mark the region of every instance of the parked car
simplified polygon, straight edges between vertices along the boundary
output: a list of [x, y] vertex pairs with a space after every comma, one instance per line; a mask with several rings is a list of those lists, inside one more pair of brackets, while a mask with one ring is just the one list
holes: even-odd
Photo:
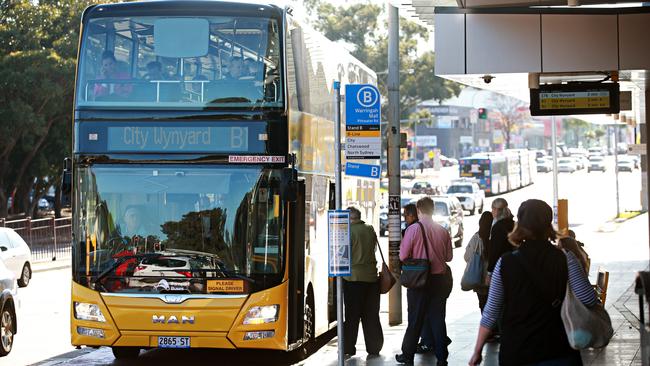
[[160, 257], [143, 258], [136, 267], [133, 274], [134, 277], [145, 276], [176, 277], [192, 277], [192, 268], [190, 264], [190, 258], [177, 256], [158, 256]]
[[594, 155], [598, 155], [603, 156], [607, 154], [607, 152], [601, 147], [591, 147], [588, 149], [588, 153], [590, 156]]
[[479, 213], [483, 212], [485, 195], [484, 191], [480, 189], [479, 185], [476, 182], [463, 180], [453, 181], [452, 182], [447, 191], [447, 195], [453, 196], [457, 198], [461, 204], [463, 209], [469, 211], [472, 216], [478, 209]]
[[633, 172], [635, 167], [634, 161], [624, 156], [619, 156], [618, 158], [617, 171], [620, 172], [628, 171], [629, 172]]
[[585, 169], [587, 167], [588, 161], [587, 159], [584, 159], [580, 156], [570, 156], [569, 158], [573, 160], [575, 163], [576, 169], [579, 170]]
[[431, 195], [435, 194], [435, 190], [433, 186], [429, 183], [424, 181], [419, 181], [414, 183], [410, 193], [415, 195], [416, 194], [424, 194]]
[[553, 170], [553, 166], [552, 161], [542, 158], [538, 158], [537, 160], [536, 158], [537, 166], [537, 172], [550, 172]]
[[589, 159], [588, 172], [594, 171], [598, 171], [605, 172], [606, 170], [605, 160], [604, 157], [600, 156], [591, 156]]
[[447, 157], [441, 154], [440, 155], [440, 160], [443, 167], [446, 167], [458, 165], [459, 163], [457, 159]]
[[0, 228], [0, 258], [6, 266], [15, 276], [18, 280], [18, 285], [21, 287], [26, 287], [29, 283], [32, 276], [31, 262], [32, 262], [31, 250], [23, 239], [12, 228]]
[[420, 169], [424, 168], [424, 163], [422, 160], [418, 159], [411, 159], [407, 160], [404, 160], [400, 162], [401, 171], [402, 170]]
[[448, 196], [435, 196], [431, 197], [434, 202], [434, 210], [433, 219], [447, 230], [456, 248], [462, 246], [464, 233], [463, 222], [463, 209], [458, 199], [455, 197], [446, 195]]
[[570, 158], [559, 158], [557, 164], [558, 173], [561, 172], [565, 172], [574, 173], [577, 169], [576, 163], [574, 159]]
[[6, 266], [2, 260], [0, 260], [0, 357], [8, 355], [12, 349], [14, 341], [14, 337], [17, 332], [16, 301], [16, 296], [17, 292], [15, 275]]
[[379, 216], [379, 235], [382, 236], [386, 236], [388, 232], [388, 210], [384, 209], [380, 211]]

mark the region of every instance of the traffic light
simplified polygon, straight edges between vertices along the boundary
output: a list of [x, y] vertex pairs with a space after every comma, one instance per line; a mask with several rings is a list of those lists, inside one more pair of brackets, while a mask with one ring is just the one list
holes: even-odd
[[478, 118], [481, 119], [487, 119], [487, 109], [485, 108], [478, 108]]

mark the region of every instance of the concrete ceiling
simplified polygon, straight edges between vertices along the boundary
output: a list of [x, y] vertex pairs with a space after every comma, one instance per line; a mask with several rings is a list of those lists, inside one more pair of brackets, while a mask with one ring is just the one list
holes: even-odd
[[[434, 11], [435, 7], [449, 7], [474, 8], [525, 7], [548, 6], [568, 6], [568, 0], [463, 0], [392, 0], [391, 2], [406, 12], [407, 17], [414, 18], [427, 25], [433, 26]], [[573, 2], [583, 6], [602, 6], [611, 7], [628, 6], [632, 4], [635, 6], [641, 6], [642, 2], [625, 0], [620, 1], [612, 0], [573, 0]]]

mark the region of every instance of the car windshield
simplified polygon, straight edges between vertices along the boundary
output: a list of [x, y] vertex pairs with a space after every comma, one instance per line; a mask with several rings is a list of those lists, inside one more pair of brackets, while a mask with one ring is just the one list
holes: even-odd
[[448, 188], [447, 194], [461, 193], [472, 193], [472, 187], [468, 185], [453, 185]]
[[559, 158], [558, 163], [563, 164], [572, 164], [574, 161], [570, 159], [560, 159]]
[[448, 206], [445, 202], [439, 201], [434, 201], [434, 211], [433, 215], [436, 216], [449, 216], [449, 211]]
[[602, 157], [594, 156], [596, 157], [591, 157], [589, 160], [593, 162], [602, 162], [604, 159]]
[[280, 171], [257, 167], [140, 165], [127, 166], [96, 165], [79, 169], [77, 199], [80, 204], [77, 224], [79, 241], [76, 246], [74, 276], [79, 283], [108, 292], [158, 292], [162, 289], [190, 293], [207, 293], [208, 281], [223, 279], [244, 279], [251, 290], [256, 287], [266, 287], [280, 280], [283, 266], [282, 211], [279, 195]]
[[223, 16], [211, 17], [198, 15], [193, 17], [146, 16], [138, 17], [110, 17], [91, 19], [85, 27], [79, 56], [77, 105], [87, 107], [165, 108], [244, 107], [256, 106], [281, 107], [283, 103], [279, 26], [275, 19], [260, 17], [233, 17]]

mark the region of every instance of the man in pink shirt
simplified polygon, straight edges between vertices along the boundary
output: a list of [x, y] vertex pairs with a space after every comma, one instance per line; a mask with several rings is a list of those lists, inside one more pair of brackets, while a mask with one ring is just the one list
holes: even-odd
[[[446, 366], [448, 357], [446, 325], [445, 321], [446, 309], [446, 302], [451, 290], [453, 282], [449, 268], [445, 263], [451, 261], [453, 257], [451, 239], [446, 229], [434, 222], [432, 218], [434, 203], [430, 197], [422, 197], [417, 203], [419, 223], [407, 227], [400, 249], [400, 260], [411, 258], [423, 259], [427, 257], [424, 245], [429, 245], [427, 247], [431, 273], [428, 285], [422, 288], [407, 290], [408, 312], [408, 325], [402, 342], [402, 354], [396, 355], [396, 360], [401, 363], [412, 364], [417, 344], [423, 326], [429, 325], [433, 334], [434, 350], [437, 360], [437, 366]], [[428, 316], [429, 322], [424, 322]]]

